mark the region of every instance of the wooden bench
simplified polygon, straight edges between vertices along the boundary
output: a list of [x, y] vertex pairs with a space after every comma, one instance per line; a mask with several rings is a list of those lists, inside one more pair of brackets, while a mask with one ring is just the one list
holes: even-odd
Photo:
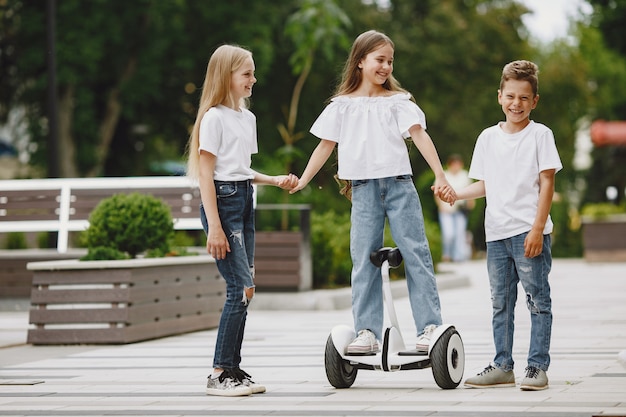
[[[137, 192], [151, 194], [167, 203], [171, 208], [175, 230], [202, 230], [199, 211], [200, 195], [198, 188], [185, 177], [154, 177], [32, 179], [28, 180], [9, 180], [0, 182], [0, 233], [21, 232], [57, 232], [56, 256], [66, 254], [70, 246], [70, 233], [83, 231], [87, 228], [90, 213], [101, 200], [114, 194]], [[295, 291], [312, 289], [312, 273], [310, 257], [309, 217], [310, 209], [308, 205], [286, 205], [258, 204], [256, 210], [298, 210], [301, 214], [300, 232], [257, 232], [256, 263], [256, 283], [259, 290]], [[38, 259], [34, 258], [0, 266], [0, 297], [12, 297], [17, 295], [15, 288], [29, 288], [32, 275], [18, 266]], [[1, 251], [0, 258], [12, 256], [9, 251]], [[28, 285], [20, 285], [23, 280], [28, 280]], [[17, 290], [20, 295], [28, 297], [29, 293], [21, 293]]]

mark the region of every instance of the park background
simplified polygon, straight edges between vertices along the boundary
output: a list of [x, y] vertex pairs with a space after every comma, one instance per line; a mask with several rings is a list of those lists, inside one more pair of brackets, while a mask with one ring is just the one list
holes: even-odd
[[[307, 131], [334, 91], [353, 38], [365, 30], [376, 29], [387, 33], [395, 42], [394, 74], [426, 113], [428, 129], [443, 162], [450, 153], [461, 153], [469, 165], [476, 137], [486, 127], [504, 119], [496, 97], [502, 66], [514, 59], [529, 59], [540, 65], [540, 103], [531, 118], [552, 128], [564, 167], [558, 174], [552, 216], [555, 223], [553, 254], [557, 257], [582, 257], [581, 209], [592, 203], [606, 203], [625, 213], [626, 148], [615, 145], [591, 147], [588, 133], [593, 120], [626, 120], [626, 0], [582, 0], [586, 7], [570, 17], [567, 35], [546, 41], [537, 38], [524, 22], [531, 10], [522, 0], [392, 0], [381, 2], [358, 0], [197, 1], [185, 0], [116, 0], [64, 1], [0, 0], [0, 70], [1, 178], [88, 177], [116, 177], [154, 175], [179, 175], [184, 172], [185, 147], [194, 121], [209, 56], [219, 44], [234, 43], [250, 49], [254, 54], [257, 81], [250, 105], [258, 122], [259, 154], [253, 157], [253, 169], [270, 174], [290, 172], [300, 175], [318, 140]], [[272, 187], [259, 187], [259, 203], [306, 203], [312, 205], [311, 224], [315, 287], [348, 285], [350, 265], [348, 253], [349, 201], [339, 194], [335, 180], [336, 158], [332, 157], [306, 190], [293, 196]], [[437, 211], [429, 189], [434, 177], [416, 148], [408, 146], [427, 224], [427, 231], [436, 262], [440, 257]], [[470, 226], [476, 257], [484, 248], [483, 218], [484, 200], [470, 213]], [[279, 212], [258, 217], [258, 230], [298, 228], [298, 221]], [[10, 236], [3, 242], [5, 249], [30, 245], [18, 236]], [[201, 234], [178, 236], [183, 244], [203, 246]], [[42, 247], [51, 240], [43, 236], [37, 244]]]

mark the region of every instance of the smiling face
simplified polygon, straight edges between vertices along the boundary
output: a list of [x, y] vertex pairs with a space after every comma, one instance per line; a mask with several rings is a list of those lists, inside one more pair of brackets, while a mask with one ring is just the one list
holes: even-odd
[[503, 83], [502, 87], [498, 92], [498, 103], [502, 106], [502, 110], [506, 117], [507, 130], [514, 131], [520, 131], [530, 123], [529, 117], [531, 112], [536, 106], [539, 99], [539, 95], [535, 95], [530, 82], [525, 80], [509, 79]]
[[372, 85], [380, 86], [386, 82], [393, 72], [393, 59], [394, 49], [390, 44], [386, 43], [368, 54], [359, 62], [358, 66], [362, 72], [362, 82], [371, 84]]
[[230, 88], [232, 99], [237, 105], [241, 99], [247, 98], [252, 95], [252, 88], [257, 80], [254, 75], [255, 69], [253, 58], [247, 58], [239, 68], [232, 72]]

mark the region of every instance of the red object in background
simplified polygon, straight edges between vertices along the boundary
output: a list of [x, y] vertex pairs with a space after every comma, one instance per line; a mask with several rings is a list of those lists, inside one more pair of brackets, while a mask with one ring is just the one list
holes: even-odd
[[610, 121], [598, 120], [592, 123], [590, 130], [591, 139], [596, 147], [615, 145], [620, 146], [626, 146], [626, 121]]

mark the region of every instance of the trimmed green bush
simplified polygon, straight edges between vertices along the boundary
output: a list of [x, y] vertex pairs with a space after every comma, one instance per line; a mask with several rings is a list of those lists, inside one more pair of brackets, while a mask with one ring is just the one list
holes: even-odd
[[170, 242], [174, 235], [173, 222], [169, 206], [160, 199], [150, 195], [135, 193], [129, 194], [117, 194], [102, 200], [91, 213], [89, 219], [89, 228], [83, 233], [83, 238], [88, 250], [88, 254], [84, 259], [118, 259], [126, 254], [131, 258], [135, 258], [138, 254], [148, 251], [155, 251], [166, 255], [170, 250]]
[[626, 205], [617, 205], [612, 203], [606, 202], [601, 202], [599, 203], [591, 203], [585, 204], [582, 208], [581, 213], [583, 216], [587, 216], [597, 220], [605, 219], [611, 215], [618, 214], [626, 214]]

